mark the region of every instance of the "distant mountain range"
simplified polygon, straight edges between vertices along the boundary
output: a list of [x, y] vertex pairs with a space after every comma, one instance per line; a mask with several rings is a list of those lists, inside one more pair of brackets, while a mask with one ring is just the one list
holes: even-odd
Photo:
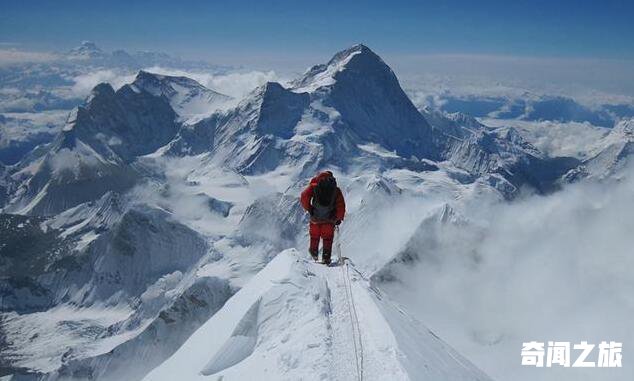
[[[511, 127], [490, 128], [467, 114], [417, 110], [402, 88], [395, 74], [382, 59], [365, 45], [356, 45], [335, 54], [329, 62], [315, 66], [286, 86], [270, 81], [238, 101], [185, 77], [175, 77], [140, 71], [133, 82], [116, 90], [106, 82], [96, 86], [83, 104], [73, 109], [60, 132], [49, 142], [22, 154], [15, 164], [0, 167], [0, 296], [5, 317], [0, 324], [0, 376], [17, 372], [33, 379], [139, 379], [174, 353], [185, 340], [283, 249], [305, 245], [305, 216], [297, 202], [298, 192], [312, 175], [323, 169], [334, 170], [350, 202], [349, 235], [363, 242], [367, 222], [385, 218], [377, 212], [402, 199], [434, 194], [451, 199], [470, 198], [485, 193], [502, 200], [512, 200], [525, 189], [543, 194], [554, 191], [570, 182], [611, 176], [632, 154], [632, 121], [622, 121], [584, 162], [576, 158], [546, 156]], [[69, 60], [141, 59], [144, 55], [107, 54], [87, 41], [67, 55]], [[358, 266], [366, 272], [379, 274], [398, 252], [386, 251]], [[424, 332], [441, 358], [459, 362], [446, 345]], [[401, 349], [416, 357], [421, 353], [405, 345]], [[248, 320], [249, 314], [233, 306], [232, 311]], [[469, 365], [467, 375], [480, 374]], [[442, 372], [451, 372], [456, 367], [442, 367]], [[272, 268], [285, 265], [281, 259]]]
[[197, 67], [202, 68], [209, 67], [209, 64], [201, 61], [189, 61], [174, 57], [162, 52], [144, 51], [138, 51], [131, 53], [121, 49], [115, 50], [111, 52], [107, 52], [98, 47], [93, 41], [83, 41], [80, 45], [65, 53], [59, 54], [59, 59], [80, 62], [86, 64], [138, 68], [154, 66], [176, 67], [183, 68], [193, 68]]
[[450, 113], [459, 112], [468, 114], [475, 117], [486, 117], [504, 119], [515, 119], [533, 121], [580, 122], [586, 122], [596, 126], [610, 128], [621, 119], [634, 117], [634, 105], [628, 104], [604, 104], [593, 107], [586, 106], [568, 97], [543, 95], [539, 96], [528, 94], [524, 97], [511, 98], [484, 96], [461, 96], [446, 94], [440, 96], [436, 99], [427, 99], [428, 102], [438, 105], [437, 109]]

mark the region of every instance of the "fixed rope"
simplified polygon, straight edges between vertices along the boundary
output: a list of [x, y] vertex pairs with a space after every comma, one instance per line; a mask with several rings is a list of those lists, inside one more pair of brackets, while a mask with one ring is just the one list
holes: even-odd
[[338, 256], [338, 260], [341, 266], [343, 282], [345, 287], [347, 305], [351, 323], [352, 335], [354, 348], [356, 371], [357, 369], [357, 380], [362, 381], [363, 379], [363, 351], [361, 335], [358, 318], [356, 307], [354, 301], [349, 271], [349, 266], [341, 254], [341, 247], [339, 237], [339, 229], [337, 225], [336, 230], [336, 248]]

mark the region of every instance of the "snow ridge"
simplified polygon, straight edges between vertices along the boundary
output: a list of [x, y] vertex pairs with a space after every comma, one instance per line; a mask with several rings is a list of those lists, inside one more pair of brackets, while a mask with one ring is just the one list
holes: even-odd
[[186, 77], [161, 75], [140, 70], [131, 86], [138, 91], [146, 91], [156, 97], [165, 97], [169, 102], [172, 107], [182, 120], [189, 120], [195, 117], [207, 116], [215, 111], [226, 108], [231, 105], [233, 98], [213, 90], [207, 88], [196, 81]]
[[255, 377], [264, 380], [296, 379], [311, 380], [382, 380], [389, 379], [412, 380], [489, 380], [489, 378], [428, 331], [403, 318], [404, 312], [396, 310], [384, 300], [352, 266], [346, 263], [339, 269], [318, 264], [302, 259], [296, 250], [290, 249], [280, 253], [242, 289], [215, 315], [191, 336], [175, 354], [145, 377], [145, 381], [167, 381], [176, 378], [190, 380], [240, 380]]
[[343, 265], [341, 266], [346, 295], [346, 300], [348, 307], [348, 313], [349, 311], [353, 337], [353, 341], [358, 380], [363, 381], [363, 343], [361, 337], [361, 331], [359, 327], [359, 321], [357, 311], [352, 292], [348, 262], [340, 257], [340, 261], [344, 261]]

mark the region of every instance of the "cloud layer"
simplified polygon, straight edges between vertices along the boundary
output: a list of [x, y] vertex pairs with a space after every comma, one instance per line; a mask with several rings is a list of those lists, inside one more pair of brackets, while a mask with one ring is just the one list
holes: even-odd
[[185, 76], [193, 79], [205, 86], [214, 90], [239, 99], [257, 87], [269, 81], [280, 81], [280, 79], [274, 71], [240, 71], [223, 74], [214, 74], [207, 72], [188, 71], [182, 70], [159, 67], [151, 67], [144, 70], [154, 73], [175, 76]]
[[57, 56], [51, 53], [43, 52], [38, 52], [26, 51], [14, 49], [0, 49], [0, 67], [3, 66], [17, 64], [21, 63], [36, 62], [45, 62], [53, 60], [57, 58]]
[[609, 133], [610, 129], [592, 126], [591, 124], [574, 122], [565, 123], [549, 121], [537, 121], [503, 120], [487, 118], [480, 121], [486, 125], [492, 127], [514, 127], [531, 143], [542, 152], [552, 157], [562, 156], [573, 157], [586, 160], [588, 153], [591, 153], [598, 143]]
[[94, 87], [100, 83], [106, 82], [111, 84], [116, 90], [125, 84], [134, 81], [135, 74], [125, 73], [119, 72], [112, 69], [104, 69], [79, 75], [73, 78], [74, 84], [71, 88], [72, 94], [78, 97], [84, 97], [89, 94]]
[[545, 94], [570, 97], [583, 104], [590, 106], [606, 103], [634, 103], [634, 60], [587, 59], [575, 58], [548, 58], [492, 55], [446, 54], [426, 55], [393, 56], [395, 70], [408, 88], [441, 94], [445, 91], [457, 96], [465, 96], [469, 95], [515, 97], [539, 96]]
[[[143, 69], [144, 70], [153, 73], [174, 76], [184, 76], [195, 80], [206, 87], [233, 97], [239, 99], [243, 97], [258, 86], [270, 81], [278, 81], [281, 79], [272, 71], [265, 72], [261, 71], [231, 72], [222, 74], [214, 74], [209, 72], [199, 71], [189, 71], [155, 66]], [[110, 83], [116, 89], [133, 81], [137, 72], [125, 72], [112, 69], [101, 69], [95, 71], [79, 75], [73, 78], [74, 84], [71, 89], [72, 94], [79, 97], [83, 97], [89, 94], [92, 89], [98, 84], [104, 82]]]
[[499, 204], [485, 198], [469, 204], [464, 211], [468, 223], [427, 229], [419, 251], [422, 260], [415, 266], [402, 267], [394, 273], [399, 282], [385, 285], [389, 293], [434, 329], [441, 336], [497, 379], [532, 380], [589, 380], [597, 379], [630, 380], [634, 375], [631, 367], [613, 370], [543, 369], [526, 368], [519, 365], [521, 342], [557, 340], [576, 342], [583, 340], [596, 343], [612, 340], [623, 342], [625, 349], [634, 342], [630, 321], [634, 313], [634, 279], [631, 273], [634, 263], [631, 234], [634, 229], [634, 167], [630, 167], [625, 177], [610, 183], [588, 183], [576, 184], [549, 196], [533, 196], [511, 204]]

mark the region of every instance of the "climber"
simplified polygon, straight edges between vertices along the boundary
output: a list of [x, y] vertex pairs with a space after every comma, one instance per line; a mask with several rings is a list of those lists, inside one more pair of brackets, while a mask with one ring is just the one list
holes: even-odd
[[343, 195], [337, 184], [332, 172], [325, 171], [312, 178], [309, 184], [301, 194], [300, 200], [302, 206], [310, 215], [309, 233], [310, 237], [310, 243], [309, 252], [313, 259], [317, 262], [320, 237], [323, 241], [322, 256], [322, 262], [330, 265], [335, 226], [341, 223], [345, 214], [345, 203]]

